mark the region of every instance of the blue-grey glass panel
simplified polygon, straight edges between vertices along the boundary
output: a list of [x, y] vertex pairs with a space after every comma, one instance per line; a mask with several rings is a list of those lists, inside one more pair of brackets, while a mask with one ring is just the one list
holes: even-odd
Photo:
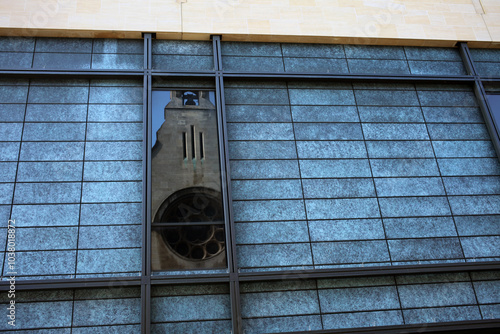
[[496, 176], [476, 176], [474, 177], [448, 177], [444, 178], [444, 183], [446, 188], [449, 195], [468, 195], [495, 194], [500, 194], [500, 177]]
[[131, 249], [111, 249], [89, 250], [79, 250], [78, 254], [77, 273], [96, 273], [131, 272], [139, 272], [141, 269], [141, 248], [133, 248]]
[[437, 177], [433, 178], [376, 178], [375, 181], [378, 196], [382, 197], [405, 196], [426, 196], [445, 195], [443, 184], [440, 178]]
[[23, 124], [21, 123], [0, 123], [0, 141], [17, 141], [21, 140], [21, 137], [23, 129]]
[[155, 39], [153, 42], [153, 54], [167, 54], [190, 55], [212, 55], [213, 51], [213, 46], [211, 42], [193, 41], [177, 41], [161, 40]]
[[356, 99], [357, 105], [386, 106], [419, 106], [419, 101], [417, 95], [414, 91], [407, 91], [385, 90], [355, 90]]
[[18, 204], [51, 203], [76, 203], [80, 202], [81, 192], [81, 183], [17, 183], [16, 186], [14, 199], [14, 203]]
[[198, 334], [231, 333], [232, 324], [230, 320], [209, 321], [205, 320], [201, 321], [197, 320], [197, 321], [184, 322], [162, 323], [153, 323], [151, 327], [151, 333], [155, 334], [172, 333], [190, 333], [195, 332]]
[[141, 224], [142, 207], [140, 203], [117, 203], [115, 204], [82, 204], [81, 209], [81, 225], [100, 225], [98, 226], [107, 225], [132, 224]]
[[[122, 325], [102, 326], [98, 326], [100, 334], [112, 334], [116, 333], [125, 334], [134, 334], [140, 331], [140, 325]], [[96, 327], [92, 326], [93, 327], [75, 327], [71, 328], [71, 334], [91, 334], [95, 332]]]
[[37, 38], [35, 52], [43, 52], [82, 53], [91, 53], [92, 49], [92, 39], [62, 38]]
[[441, 237], [452, 236], [456, 236], [457, 234], [452, 217], [430, 217], [428, 218], [401, 218], [391, 219], [387, 218], [383, 219], [386, 234], [388, 239], [409, 238]]
[[229, 88], [225, 90], [225, 97], [226, 103], [231, 104], [251, 104], [274, 105], [288, 105], [289, 103], [287, 89], [257, 89], [233, 88]]
[[236, 223], [236, 240], [237, 244], [249, 244], [272, 243], [287, 243], [308, 242], [309, 238], [307, 222], [303, 221], [288, 221], [286, 222], [272, 222], [250, 223]]
[[280, 61], [284, 62], [285, 70], [287, 72], [296, 72], [319, 73], [348, 73], [348, 69], [347, 64], [345, 59], [317, 58], [295, 58], [285, 57], [282, 61], [280, 58]]
[[[58, 333], [57, 328], [71, 326], [72, 312], [72, 301], [52, 301], [50, 302], [34, 302], [28, 303], [16, 302], [15, 307], [15, 327], [12, 327], [8, 322], [8, 318], [0, 324], [0, 330], [4, 330], [13, 333], [56, 333], [54, 334], [70, 333], [63, 331]], [[28, 328], [48, 328], [47, 332], [36, 331], [24, 331]], [[6, 304], [2, 304], [2, 308], [6, 309], [8, 305]], [[16, 329], [15, 332], [11, 329]], [[16, 330], [23, 330], [22, 332]], [[22, 321], [19, 319], [25, 319]]]
[[297, 141], [297, 149], [299, 158], [305, 159], [324, 158], [328, 159], [343, 158], [367, 158], [365, 144], [361, 141]]
[[281, 105], [272, 105], [268, 106], [264, 105], [228, 105], [225, 110], [228, 123], [229, 122], [291, 122], [290, 110], [289, 106]]
[[357, 111], [355, 106], [292, 106], [291, 109], [294, 122], [359, 122], [358, 115]]
[[143, 136], [143, 123], [89, 123], [87, 126], [87, 134], [86, 139], [90, 141], [105, 141], [128, 140], [142, 140]]
[[449, 197], [449, 201], [453, 212], [456, 215], [473, 215], [496, 214], [500, 214], [500, 196], [494, 195], [490, 195], [488, 196], [457, 196]]
[[363, 132], [366, 140], [423, 140], [428, 139], [428, 135], [426, 127], [424, 124], [395, 124], [363, 123]]
[[298, 140], [362, 140], [363, 136], [360, 125], [351, 123], [295, 123], [294, 126], [295, 138]]
[[284, 72], [283, 61], [280, 57], [253, 57], [231, 56], [222, 56], [222, 63], [224, 71], [237, 72]]
[[434, 239], [420, 239], [398, 240], [389, 240], [388, 242], [392, 261], [424, 260], [441, 259], [454, 259], [463, 258], [461, 247], [458, 238], [436, 238]]
[[432, 61], [422, 61], [409, 61], [408, 63], [412, 74], [421, 75], [467, 75], [467, 73], [462, 62], [440, 61], [442, 62]]
[[366, 287], [356, 288], [334, 289], [327, 289], [318, 291], [322, 312], [328, 313], [333, 312], [366, 311], [390, 309], [399, 309], [400, 306], [396, 289], [394, 286], [388, 286], [386, 287]]
[[15, 182], [17, 168], [17, 164], [14, 162], [0, 162], [0, 182]]
[[281, 57], [281, 49], [280, 44], [276, 43], [260, 43], [238, 42], [222, 42], [221, 47], [222, 55], [245, 56], [276, 56]]
[[477, 105], [476, 99], [474, 93], [467, 91], [443, 91], [445, 90], [438, 91], [421, 90], [417, 91], [420, 102], [422, 106], [431, 107], [457, 106], [464, 107], [476, 107]]
[[500, 175], [500, 164], [497, 158], [483, 158], [479, 159], [475, 158], [462, 158], [460, 159], [438, 159], [439, 166], [442, 176], [477, 175]]
[[108, 103], [112, 104], [115, 103], [122, 103], [141, 104], [143, 99], [143, 91], [142, 87], [98, 87], [94, 86], [90, 88], [90, 96], [89, 103], [99, 103], [97, 104]]
[[469, 320], [481, 320], [482, 318], [478, 306], [463, 306], [459, 307], [431, 308], [403, 310], [405, 321], [405, 323], [409, 324], [441, 322], [466, 321]]
[[330, 314], [326, 314], [322, 316], [324, 329], [354, 328], [378, 326], [384, 326], [403, 325], [403, 320], [401, 311], [397, 311], [383, 311], [361, 312], [352, 313]]
[[370, 159], [371, 169], [374, 177], [405, 176], [440, 176], [439, 171], [435, 159]]
[[231, 140], [294, 140], [294, 135], [293, 128], [291, 123], [229, 123], [227, 126], [228, 138]]
[[347, 177], [371, 177], [370, 166], [367, 159], [337, 159], [335, 160], [300, 160], [300, 170], [302, 178], [331, 178], [340, 177], [338, 178]]
[[[152, 297], [152, 307], [151, 314], [152, 322], [183, 321], [201, 320], [222, 319], [230, 319], [230, 303], [229, 296], [224, 294], [206, 295], [184, 296], [156, 297]], [[210, 305], [210, 307], [205, 306]]]
[[456, 283], [423, 284], [407, 285], [399, 285], [398, 289], [401, 302], [403, 308], [414, 308], [440, 306], [463, 305], [472, 305], [476, 304], [474, 293], [470, 282], [460, 282]]
[[493, 118], [497, 128], [497, 136], [498, 136], [500, 124], [500, 95], [488, 95], [487, 98], [491, 108]]
[[0, 52], [0, 63], [1, 68], [8, 69], [24, 69], [31, 68], [33, 59], [33, 53], [5, 52]]
[[[342, 45], [316, 44], [292, 44], [284, 43], [281, 45], [282, 51], [284, 56], [299, 57], [312, 57], [335, 58], [345, 58], [344, 51]], [[303, 60], [306, 62], [309, 60], [305, 59]]]
[[234, 221], [258, 221], [281, 220], [305, 220], [305, 215], [304, 204], [302, 200], [270, 200], [268, 201], [248, 201], [244, 202], [240, 201], [233, 201]]
[[17, 182], [33, 182], [56, 181], [80, 181], [82, 177], [83, 162], [20, 162], [17, 174]]
[[11, 204], [12, 202], [14, 187], [14, 183], [0, 183], [0, 204]]
[[88, 160], [142, 160], [142, 142], [87, 142], [85, 149], [85, 159]]
[[489, 141], [433, 141], [432, 145], [434, 146], [435, 153], [438, 158], [447, 158], [470, 157], [496, 157], [496, 153], [491, 142]]
[[358, 178], [356, 179], [323, 179], [303, 180], [302, 184], [305, 198], [338, 198], [361, 197], [375, 197], [375, 188], [372, 179], [364, 178]]
[[380, 74], [409, 74], [409, 70], [406, 61], [402, 60], [383, 60], [383, 61], [376, 59], [347, 59], [348, 64], [350, 73], [357, 73]]
[[481, 313], [483, 317], [483, 319], [496, 319], [500, 318], [500, 304], [497, 304], [493, 305], [480, 305]]
[[298, 291], [271, 292], [251, 293], [246, 293], [241, 295], [241, 305], [242, 315], [244, 318], [251, 317], [266, 317], [277, 316], [296, 315], [319, 314], [319, 303], [316, 291], [312, 290], [306, 291], [300, 290]]
[[78, 300], [74, 301], [73, 321], [73, 326], [94, 326], [116, 324], [140, 323], [141, 303], [140, 298], [128, 298], [126, 299], [112, 299], [90, 300]]
[[78, 245], [79, 249], [92, 249], [137, 247], [141, 247], [141, 231], [140, 226], [82, 226], [79, 230], [79, 241]]
[[35, 44], [35, 38], [25, 37], [0, 37], [0, 51], [26, 52], [33, 52]]
[[12, 211], [12, 216], [16, 218], [16, 223], [19, 227], [42, 226], [40, 227], [53, 226], [73, 226], [78, 225], [80, 212], [80, 204], [57, 204], [55, 205], [14, 205]]
[[301, 184], [300, 180], [251, 180], [249, 181], [234, 181], [231, 183], [232, 191], [232, 197], [234, 200], [257, 199], [300, 199], [303, 197]]
[[138, 161], [123, 161], [119, 162], [113, 161], [108, 162], [85, 162], [84, 180], [89, 181], [107, 181], [111, 180], [115, 181], [142, 180], [142, 162]]
[[28, 100], [29, 103], [88, 103], [88, 94], [89, 90], [88, 87], [61, 87], [39, 86], [32, 86], [30, 89]]
[[[98, 53], [121, 54], [123, 53], [128, 54], [143, 54], [144, 44], [144, 40], [120, 39], [94, 39], [93, 44], [93, 48], [92, 50], [94, 54]], [[155, 43], [157, 42], [155, 39]]]
[[6, 86], [0, 86], [0, 101], [3, 103], [26, 103], [28, 91], [28, 87], [26, 86], [8, 86], [4, 85]]
[[23, 122], [24, 120], [24, 114], [26, 107], [24, 104], [0, 104], [0, 122]]
[[[40, 251], [18, 252], [16, 254], [16, 262], [17, 276], [31, 276], [50, 275], [73, 274], [75, 270], [76, 251], [72, 250], [73, 251]], [[6, 275], [8, 271], [7, 265], [4, 268], [4, 275]], [[57, 262], [53, 260], [57, 258]]]
[[500, 280], [496, 280], [492, 281], [485, 281], [473, 282], [474, 287], [479, 304], [496, 303], [500, 303], [500, 297], [498, 293], [500, 286]]
[[317, 89], [289, 89], [290, 103], [292, 105], [356, 105], [354, 95], [352, 90], [345, 90], [339, 89], [335, 90]]
[[467, 139], [471, 140], [480, 139], [487, 140], [490, 138], [487, 130], [484, 124], [429, 124], [427, 125], [431, 139], [436, 140], [452, 140]]
[[402, 198], [380, 198], [379, 201], [383, 217], [401, 217], [424, 216], [443, 216], [451, 214], [449, 206], [446, 197], [406, 197]]
[[33, 68], [38, 69], [90, 69], [91, 61], [91, 54], [67, 53], [35, 53], [33, 64]]
[[209, 71], [214, 69], [213, 56], [205, 56], [183, 55], [157, 55], [153, 55], [153, 69], [160, 69], [170, 71]]
[[455, 221], [459, 235], [462, 236], [489, 235], [500, 235], [500, 224], [497, 223], [500, 217], [496, 216], [456, 216]]
[[[38, 161], [71, 160], [71, 161], [83, 159], [84, 147], [84, 142], [23, 142], [21, 150], [20, 161]], [[87, 143], [87, 150], [88, 148], [90, 143]]]
[[259, 179], [294, 178], [299, 178], [299, 167], [296, 160], [267, 160], [265, 161], [253, 160], [247, 161], [230, 161], [231, 179]]
[[254, 245], [243, 245], [237, 246], [237, 251], [238, 263], [241, 268], [250, 267], [265, 267], [288, 266], [295, 266], [312, 265], [311, 247], [306, 243], [292, 243], [290, 244], [282, 244], [276, 245], [272, 244]]
[[44, 228], [38, 227], [40, 228], [20, 228], [16, 229], [16, 250], [23, 251], [40, 250], [75, 249], [77, 245], [78, 231], [77, 227], [56, 227]]
[[321, 242], [312, 244], [312, 248], [315, 264], [347, 264], [356, 263], [361, 264], [365, 263], [390, 261], [390, 259], [386, 243], [385, 241], [347, 241], [345, 242]]
[[142, 197], [142, 182], [83, 182], [82, 198], [82, 202], [90, 203], [107, 202], [140, 202]]
[[364, 107], [360, 106], [358, 108], [360, 116], [362, 122], [382, 122], [387, 123], [420, 122], [424, 122], [420, 108], [416, 107], [370, 107], [366, 106]]
[[421, 107], [427, 122], [446, 123], [483, 123], [484, 121], [480, 112], [479, 108], [473, 107]]
[[500, 75], [500, 69], [497, 62], [479, 62], [475, 61], [475, 67], [478, 73], [483, 76], [492, 77], [499, 77]]
[[312, 241], [327, 241], [350, 240], [384, 239], [384, 231], [381, 219], [352, 219], [350, 220], [336, 220], [314, 221], [309, 221], [309, 229]]
[[85, 133], [86, 123], [25, 123], [23, 134], [23, 140], [28, 141], [83, 141], [85, 138]]
[[20, 143], [18, 142], [0, 142], [0, 161], [17, 161], [18, 159], [19, 149]]
[[229, 157], [232, 159], [296, 159], [297, 156], [295, 144], [293, 141], [238, 141], [234, 142], [229, 142]]
[[87, 105], [83, 104], [28, 104], [26, 111], [26, 121], [29, 122], [85, 122], [87, 114]]
[[405, 46], [404, 49], [405, 49], [406, 57], [410, 60], [426, 60], [461, 61], [461, 57], [457, 48], [440, 48], [418, 47], [411, 47]]
[[310, 200], [306, 200], [307, 213], [309, 219], [331, 219], [354, 218], [375, 218], [380, 216], [377, 200], [374, 198], [365, 198], [361, 199], [332, 199]]
[[405, 55], [404, 51], [402, 47], [390, 46], [373, 46], [351, 45], [345, 45], [344, 47], [347, 58], [353, 58], [376, 59], [380, 60], [383, 59], [396, 59], [405, 60]]
[[142, 122], [143, 118], [143, 106], [139, 104], [135, 105], [127, 104], [118, 105], [120, 104], [92, 104], [88, 106], [88, 118], [89, 122]]
[[116, 54], [94, 54], [92, 57], [92, 68], [95, 69], [142, 69], [144, 65], [144, 55]]
[[434, 158], [434, 154], [430, 142], [426, 141], [367, 141], [366, 145], [370, 158]]
[[256, 333], [265, 333], [294, 332], [304, 330], [319, 330], [323, 329], [322, 324], [321, 316], [319, 315], [301, 316], [296, 315], [288, 317], [282, 317], [259, 318], [243, 319], [243, 323], [242, 325], [245, 332], [249, 334]]
[[500, 236], [492, 236], [488, 237], [487, 236], [483, 237], [462, 237], [461, 240], [464, 253], [467, 258], [496, 257], [500, 257]]

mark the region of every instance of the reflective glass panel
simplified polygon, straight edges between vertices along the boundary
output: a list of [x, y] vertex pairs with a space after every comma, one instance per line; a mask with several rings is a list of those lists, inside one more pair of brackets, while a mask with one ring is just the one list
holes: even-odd
[[161, 90], [153, 91], [152, 125], [151, 171], [152, 257], [152, 270], [192, 270], [222, 268], [226, 267], [224, 219], [221, 190], [221, 176], [218, 142], [217, 119], [214, 92], [205, 90], [190, 90], [185, 88], [177, 90]]

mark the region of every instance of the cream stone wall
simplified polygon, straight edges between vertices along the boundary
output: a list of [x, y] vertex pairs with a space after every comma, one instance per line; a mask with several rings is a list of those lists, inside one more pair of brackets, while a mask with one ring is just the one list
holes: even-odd
[[223, 40], [319, 42], [335, 43], [420, 45], [433, 46], [453, 46], [458, 41], [468, 41], [472, 47], [500, 47], [500, 0], [0, 0], [0, 35], [139, 38], [142, 32], [156, 32], [158, 38], [208, 40], [211, 34], [223, 35]]

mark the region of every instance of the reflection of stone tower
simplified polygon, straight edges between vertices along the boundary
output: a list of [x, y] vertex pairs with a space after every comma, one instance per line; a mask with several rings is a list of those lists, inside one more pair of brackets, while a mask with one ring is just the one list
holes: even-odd
[[193, 222], [214, 222], [214, 225], [174, 227], [167, 227], [152, 230], [152, 270], [187, 269], [225, 267], [224, 230], [218, 224], [223, 224], [222, 204], [220, 192], [221, 184], [218, 144], [217, 123], [215, 107], [209, 99], [209, 92], [203, 91], [192, 92], [180, 91], [171, 91], [171, 100], [165, 107], [164, 121], [157, 133], [157, 140], [152, 150], [151, 178], [152, 182], [152, 215], [153, 223], [167, 223], [171, 224]]

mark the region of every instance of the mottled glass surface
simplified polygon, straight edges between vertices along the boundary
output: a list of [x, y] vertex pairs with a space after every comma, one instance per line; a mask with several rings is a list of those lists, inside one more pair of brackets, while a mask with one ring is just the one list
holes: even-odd
[[498, 258], [499, 229], [493, 227], [494, 221], [498, 222], [500, 193], [500, 167], [471, 87], [464, 85], [345, 83], [227, 81], [225, 90], [233, 207], [236, 231], [238, 265], [242, 271], [255, 271], [333, 268], [455, 262], [490, 261]]
[[158, 90], [153, 92], [151, 167], [152, 176], [151, 215], [153, 224], [152, 237], [152, 270], [173, 270], [182, 269], [191, 270], [221, 268], [226, 268], [224, 218], [221, 189], [221, 179], [218, 140], [217, 117], [213, 91], [179, 89], [181, 90], [162, 91]]

